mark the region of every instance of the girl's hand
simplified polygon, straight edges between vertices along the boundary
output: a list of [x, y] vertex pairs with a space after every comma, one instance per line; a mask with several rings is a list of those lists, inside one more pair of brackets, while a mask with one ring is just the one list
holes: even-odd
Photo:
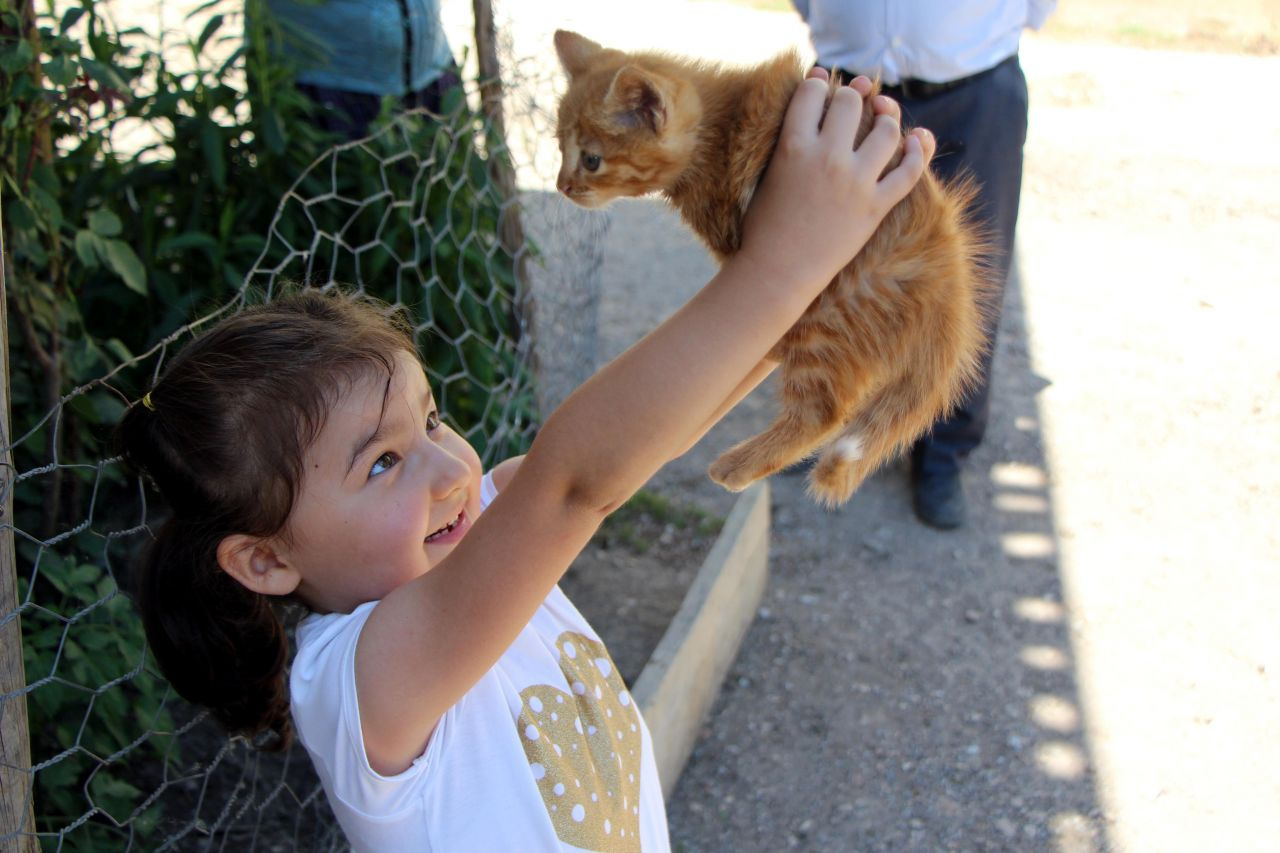
[[[928, 130], [915, 130], [902, 140], [897, 103], [880, 95], [870, 102], [877, 115], [871, 131], [855, 149], [854, 140], [871, 81], [862, 76], [835, 91], [824, 119], [823, 109], [828, 89], [826, 70], [814, 69], [798, 88], [791, 101], [773, 158], [745, 216], [743, 246], [736, 257], [754, 264], [758, 274], [786, 284], [820, 289], [861, 249], [885, 215], [919, 181], [936, 144]], [[884, 171], [899, 150], [905, 153], [897, 167]]]

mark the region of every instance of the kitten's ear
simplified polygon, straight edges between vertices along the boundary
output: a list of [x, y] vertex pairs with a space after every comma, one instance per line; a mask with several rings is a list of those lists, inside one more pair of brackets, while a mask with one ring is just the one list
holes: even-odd
[[570, 77], [576, 76], [587, 70], [594, 57], [605, 49], [601, 45], [574, 32], [563, 30], [557, 30], [554, 35], [554, 44], [562, 66]]
[[612, 113], [615, 120], [628, 128], [647, 127], [656, 134], [660, 134], [665, 126], [669, 113], [670, 98], [666, 81], [636, 66], [625, 66], [616, 73], [605, 100], [606, 105]]

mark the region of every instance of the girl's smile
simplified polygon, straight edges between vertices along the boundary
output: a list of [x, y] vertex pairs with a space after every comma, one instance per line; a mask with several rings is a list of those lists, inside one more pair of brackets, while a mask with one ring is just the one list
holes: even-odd
[[451, 521], [444, 527], [429, 535], [424, 542], [429, 544], [452, 545], [461, 540], [470, 527], [470, 522], [464, 509]]

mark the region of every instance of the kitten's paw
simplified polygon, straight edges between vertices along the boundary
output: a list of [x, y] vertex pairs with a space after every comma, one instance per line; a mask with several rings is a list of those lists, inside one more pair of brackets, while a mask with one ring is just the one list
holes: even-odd
[[807, 491], [811, 498], [824, 507], [830, 509], [836, 508], [847, 502], [857, 488], [865, 479], [869, 471], [868, 466], [850, 460], [846, 454], [838, 450], [833, 453], [825, 454], [815, 465], [808, 478]]
[[734, 458], [732, 451], [720, 457], [708, 468], [708, 475], [715, 482], [731, 492], [740, 492], [757, 479], [743, 462]]

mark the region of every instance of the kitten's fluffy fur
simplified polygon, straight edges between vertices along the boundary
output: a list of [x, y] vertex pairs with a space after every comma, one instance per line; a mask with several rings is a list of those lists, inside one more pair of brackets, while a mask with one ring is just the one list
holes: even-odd
[[[974, 190], [968, 182], [945, 186], [929, 173], [890, 213], [861, 252], [844, 268], [769, 355], [781, 363], [781, 412], [769, 429], [725, 452], [708, 470], [713, 480], [735, 491], [822, 448], [808, 479], [810, 494], [829, 507], [843, 503], [870, 473], [907, 446], [954, 406], [975, 374], [984, 342], [981, 304], [985, 279], [979, 261], [984, 244], [965, 217]], [[560, 104], [557, 132], [563, 157], [557, 187], [579, 205], [598, 208], [616, 197], [661, 192], [721, 261], [739, 248], [743, 214], [773, 150], [788, 103], [805, 72], [799, 56], [790, 52], [753, 68], [732, 69], [656, 53], [626, 53], [605, 48], [572, 32], [558, 31], [554, 43], [571, 83]], [[868, 132], [873, 112], [866, 107], [858, 140]]]

